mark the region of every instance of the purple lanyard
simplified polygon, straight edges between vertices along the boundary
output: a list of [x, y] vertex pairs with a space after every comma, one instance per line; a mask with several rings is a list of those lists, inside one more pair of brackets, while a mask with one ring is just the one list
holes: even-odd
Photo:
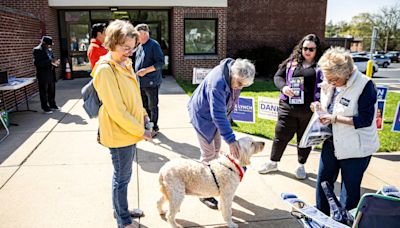
[[[316, 73], [316, 79], [314, 87], [314, 101], [319, 101], [320, 97], [320, 86], [319, 86], [323, 79], [323, 76], [321, 70], [318, 68], [315, 69]], [[291, 83], [290, 82], [293, 76], [296, 66], [292, 66], [293, 61], [290, 61], [290, 64], [288, 70], [287, 68], [286, 77], [286, 85], [290, 87], [291, 85]], [[281, 92], [280, 97], [281, 100], [286, 100], [289, 98]]]
[[[290, 80], [292, 79], [294, 71], [296, 67], [297, 66], [292, 66], [293, 61], [290, 61], [290, 64], [288, 70], [287, 68], [286, 77], [286, 85], [290, 87], [291, 85]], [[286, 100], [289, 98], [281, 92], [280, 97], [281, 100]]]

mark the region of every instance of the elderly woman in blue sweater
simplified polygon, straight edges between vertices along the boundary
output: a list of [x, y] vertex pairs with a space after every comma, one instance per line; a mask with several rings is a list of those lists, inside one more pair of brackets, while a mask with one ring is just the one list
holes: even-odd
[[[228, 58], [221, 61], [219, 65], [213, 68], [203, 81], [194, 92], [189, 102], [188, 106], [191, 122], [196, 131], [201, 151], [200, 161], [204, 162], [208, 162], [214, 159], [218, 158], [221, 145], [221, 136], [228, 145], [232, 156], [238, 158], [238, 147], [235, 135], [231, 127], [229, 116], [238, 100], [242, 88], [250, 86], [254, 82], [255, 67], [249, 60], [243, 59], [235, 59]], [[213, 198], [201, 198], [200, 200], [212, 209], [217, 209], [218, 202]]]
[[321, 111], [320, 118], [321, 123], [331, 125], [333, 136], [324, 142], [321, 155], [317, 180], [316, 193], [316, 200], [317, 208], [329, 216], [330, 210], [329, 205], [321, 186], [322, 182], [327, 181], [333, 187], [340, 171], [342, 179], [340, 194], [340, 201], [343, 207], [349, 210], [356, 207], [360, 199], [360, 188], [363, 175], [367, 168], [372, 154], [378, 150], [380, 145], [377, 133], [375, 115], [377, 107], [377, 92], [374, 83], [370, 79], [355, 68], [351, 54], [342, 48], [337, 47], [327, 50], [319, 61], [318, 64], [324, 75], [324, 81], [321, 85], [321, 93], [320, 102], [316, 102], [311, 105], [312, 110]]

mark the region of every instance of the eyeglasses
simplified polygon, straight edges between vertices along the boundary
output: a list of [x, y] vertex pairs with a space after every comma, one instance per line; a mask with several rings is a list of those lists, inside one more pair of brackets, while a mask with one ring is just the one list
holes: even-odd
[[140, 42], [137, 42], [135, 46], [136, 47], [132, 47], [125, 45], [123, 45], [122, 48], [124, 52], [136, 52], [137, 48], [140, 46]]
[[306, 47], [302, 47], [303, 50], [306, 51], [314, 52], [316, 49], [315, 47], [310, 47], [312, 48]]
[[243, 88], [248, 86], [248, 84], [243, 82], [239, 80], [237, 80], [237, 83], [236, 81], [238, 87]]
[[331, 78], [333, 79], [327, 79], [325, 76], [326, 81], [330, 84], [334, 84], [338, 82], [340, 79], [339, 77]]

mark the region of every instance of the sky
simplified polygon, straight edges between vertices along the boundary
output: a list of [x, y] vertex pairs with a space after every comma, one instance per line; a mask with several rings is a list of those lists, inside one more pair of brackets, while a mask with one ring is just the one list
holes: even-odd
[[352, 17], [364, 12], [373, 13], [377, 13], [381, 7], [386, 6], [391, 6], [396, 4], [397, 1], [400, 5], [400, 0], [328, 0], [327, 11], [327, 16], [326, 20], [327, 24], [331, 19], [335, 23], [341, 21], [345, 21], [350, 22]]

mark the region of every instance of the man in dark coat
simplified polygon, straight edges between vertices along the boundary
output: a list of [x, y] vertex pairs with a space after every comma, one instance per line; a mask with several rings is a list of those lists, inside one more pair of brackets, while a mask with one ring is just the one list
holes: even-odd
[[50, 46], [54, 43], [50, 36], [43, 36], [41, 42], [38, 46], [33, 49], [34, 63], [36, 70], [36, 74], [38, 82], [40, 95], [41, 107], [45, 113], [49, 114], [52, 113], [52, 110], [59, 110], [59, 108], [56, 104], [55, 99], [55, 83], [56, 81], [54, 69], [56, 67], [61, 63], [59, 59], [55, 60], [53, 53]]
[[159, 128], [158, 124], [159, 108], [158, 109], [159, 98], [158, 96], [160, 87], [162, 80], [162, 70], [164, 63], [164, 56], [161, 48], [159, 44], [156, 40], [150, 38], [149, 32], [149, 28], [147, 24], [140, 24], [135, 27], [139, 34], [139, 40], [141, 44], [136, 50], [135, 63], [135, 72], [138, 77], [139, 75], [140, 86], [143, 105], [147, 112], [149, 116], [150, 120], [154, 124], [152, 133], [152, 137], [154, 137], [158, 134]]

